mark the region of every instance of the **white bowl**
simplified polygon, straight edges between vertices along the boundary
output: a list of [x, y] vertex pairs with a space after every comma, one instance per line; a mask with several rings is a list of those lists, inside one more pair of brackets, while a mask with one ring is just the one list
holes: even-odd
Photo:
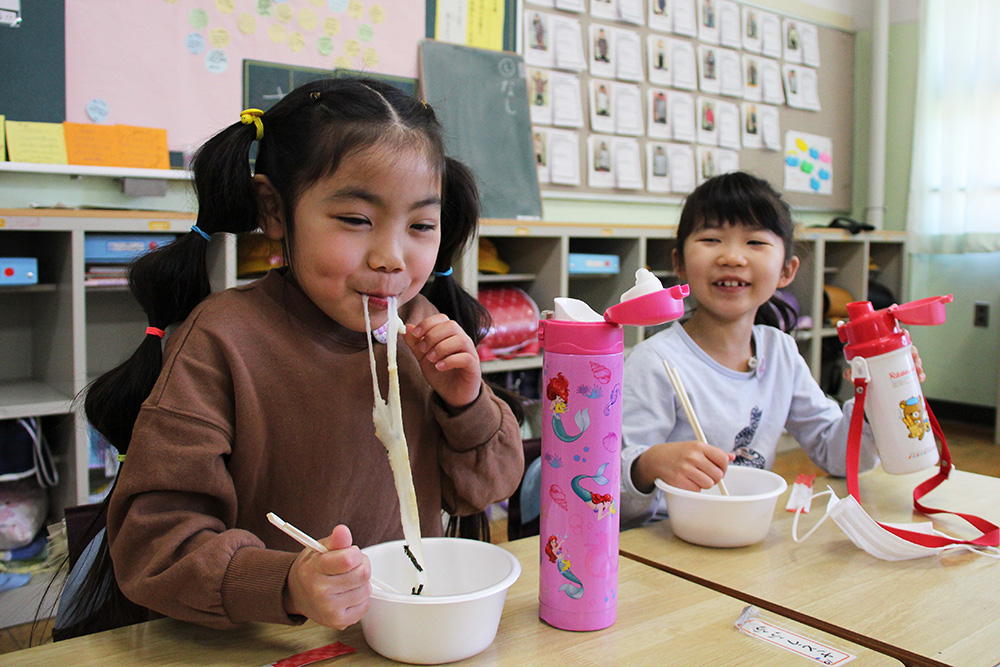
[[724, 497], [717, 486], [699, 493], [676, 488], [656, 478], [655, 483], [664, 493], [672, 530], [677, 537], [695, 544], [714, 547], [737, 547], [750, 545], [763, 540], [767, 535], [778, 498], [787, 488], [787, 484], [782, 477], [770, 471], [729, 464], [724, 478], [729, 495]]
[[[455, 538], [426, 538], [422, 540], [428, 582], [426, 591], [418, 596], [381, 590], [373, 585], [369, 610], [361, 620], [364, 637], [371, 648], [383, 656], [397, 661], [415, 664], [435, 664], [456, 661], [478, 654], [493, 642], [505, 602], [507, 590], [519, 577], [522, 565], [511, 553], [500, 547], [486, 542]], [[400, 591], [409, 591], [415, 581], [413, 565], [405, 554], [402, 540], [365, 547], [362, 551], [370, 558], [373, 577]]]

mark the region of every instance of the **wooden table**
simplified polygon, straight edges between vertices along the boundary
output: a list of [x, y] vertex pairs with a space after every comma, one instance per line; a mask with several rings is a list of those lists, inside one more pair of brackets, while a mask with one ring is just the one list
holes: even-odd
[[[522, 575], [510, 590], [495, 642], [484, 652], [459, 664], [481, 665], [576, 664], [730, 664], [770, 666], [789, 664], [819, 664], [734, 629], [734, 623], [746, 605], [740, 601], [630, 559], [620, 558], [618, 621], [608, 629], [584, 634], [553, 629], [538, 619], [539, 538], [535, 537], [504, 544], [522, 562]], [[374, 653], [365, 643], [359, 624], [340, 632], [309, 623], [301, 627], [254, 624], [226, 633], [167, 619], [155, 621], [5, 655], [10, 665], [139, 666], [179, 664], [258, 666], [338, 640], [356, 649], [355, 653], [327, 660], [321, 665], [371, 665], [391, 662]], [[898, 665], [896, 660], [797, 623], [771, 616], [781, 626], [859, 657], [855, 664]]]
[[[785, 510], [788, 492], [780, 498], [768, 536], [762, 543], [735, 549], [714, 549], [685, 543], [672, 534], [668, 520], [621, 534], [621, 554], [851, 641], [896, 657], [908, 663], [930, 665], [993, 666], [1000, 663], [1000, 561], [963, 552], [899, 562], [882, 561], [855, 547], [831, 519], [805, 542], [796, 544], [791, 537], [793, 514]], [[885, 474], [880, 468], [860, 475], [861, 505], [877, 520], [892, 522], [924, 521], [928, 518], [912, 511], [912, 489], [932, 473], [925, 472], [899, 476]], [[951, 478], [922, 500], [926, 506], [978, 515], [1000, 524], [1000, 479], [953, 470]], [[969, 525], [958, 518], [933, 519], [936, 527], [953, 536], [969, 538], [976, 536]], [[826, 496], [813, 503], [813, 511], [800, 519], [799, 536], [824, 512]], [[831, 486], [841, 498], [846, 496], [846, 481], [819, 477], [814, 484], [814, 492]]]

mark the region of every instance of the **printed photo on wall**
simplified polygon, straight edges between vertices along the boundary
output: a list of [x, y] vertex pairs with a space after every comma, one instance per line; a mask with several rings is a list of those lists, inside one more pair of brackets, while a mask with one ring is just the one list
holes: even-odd
[[532, 133], [534, 154], [539, 183], [546, 184], [550, 182], [550, 176], [548, 154], [548, 129], [535, 128]]
[[670, 10], [670, 0], [648, 0], [648, 6], [647, 10], [648, 18], [648, 22], [650, 29], [662, 32], [669, 32], [673, 30], [672, 12]]
[[698, 165], [697, 176], [697, 182], [699, 185], [708, 179], [713, 177], [719, 173], [716, 164], [716, 154], [717, 148], [705, 146], [697, 146], [697, 161]]
[[524, 55], [525, 63], [531, 66], [551, 68], [554, 64], [554, 56], [551, 41], [551, 16], [543, 12], [530, 10], [524, 14], [525, 27], [524, 38], [525, 42]]
[[546, 70], [528, 67], [528, 80], [531, 120], [532, 124], [541, 124], [548, 125], [553, 123], [553, 109], [550, 94], [550, 72]]
[[612, 147], [613, 136], [592, 134], [588, 138], [588, 183], [589, 187], [610, 188], [614, 187], [615, 179], [613, 172]]
[[716, 3], [716, 0], [698, 0], [698, 37], [701, 42], [712, 44], [719, 44], [719, 30]]
[[741, 9], [742, 33], [742, 45], [744, 50], [753, 53], [761, 53], [761, 34], [759, 22], [759, 18], [760, 10], [754, 7], [744, 6]]
[[795, 108], [816, 111], [820, 111], [820, 103], [818, 93], [818, 82], [817, 71], [808, 67], [787, 64], [782, 66], [785, 92], [788, 106]]
[[699, 74], [699, 91], [710, 94], [719, 94], [720, 90], [720, 86], [718, 70], [717, 52], [718, 48], [711, 46], [699, 45], [698, 50]]
[[668, 86], [672, 84], [672, 74], [669, 63], [668, 39], [662, 35], [650, 34], [647, 39], [649, 82], [655, 84]]
[[663, 89], [651, 88], [647, 90], [647, 108], [649, 109], [648, 126], [648, 136], [655, 138], [668, 139], [672, 137], [672, 131], [670, 127], [668, 112], [668, 91]]
[[743, 97], [745, 100], [758, 102], [762, 100], [762, 90], [760, 64], [760, 60], [757, 56], [745, 54], [742, 57], [743, 89]]
[[798, 64], [802, 62], [802, 47], [798, 21], [794, 19], [784, 18], [782, 22], [783, 46], [783, 58], [786, 62]]
[[590, 69], [590, 75], [607, 78], [614, 78], [616, 70], [614, 59], [614, 50], [613, 40], [615, 31], [609, 27], [592, 23], [589, 27], [591, 37], [590, 42], [591, 46]]
[[612, 94], [613, 87], [611, 81], [591, 79], [589, 83], [590, 87], [590, 124], [593, 131], [598, 132], [613, 133], [615, 129], [615, 121], [612, 114], [614, 108]]
[[708, 98], [700, 97], [697, 99], [698, 121], [697, 142], [700, 144], [705, 144], [714, 146], [718, 144], [718, 128], [716, 122], [716, 101]]
[[652, 192], [670, 192], [669, 164], [667, 149], [667, 144], [659, 142], [647, 142], [646, 147], [646, 159], [647, 189]]
[[748, 149], [760, 149], [762, 146], [761, 131], [758, 116], [758, 105], [744, 102], [741, 107], [742, 143], [743, 148]]

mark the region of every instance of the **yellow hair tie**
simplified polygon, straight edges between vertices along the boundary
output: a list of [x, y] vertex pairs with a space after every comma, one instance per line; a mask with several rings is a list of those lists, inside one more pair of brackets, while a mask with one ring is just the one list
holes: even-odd
[[256, 126], [256, 140], [260, 141], [263, 136], [263, 124], [261, 118], [263, 111], [255, 108], [249, 108], [242, 111], [240, 115], [240, 119], [242, 123], [248, 125], [252, 123]]

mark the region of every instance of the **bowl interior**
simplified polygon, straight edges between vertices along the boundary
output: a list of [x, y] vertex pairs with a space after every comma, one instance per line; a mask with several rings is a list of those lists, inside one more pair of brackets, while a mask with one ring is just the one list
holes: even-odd
[[655, 484], [668, 495], [701, 499], [707, 502], [739, 503], [775, 497], [783, 493], [787, 488], [787, 484], [781, 476], [769, 471], [761, 469], [729, 465], [724, 479], [730, 495], [724, 496], [717, 485], [699, 492], [682, 489], [672, 486], [660, 479], [655, 479]]
[[370, 559], [372, 575], [402, 593], [381, 590], [373, 586], [372, 598], [419, 604], [432, 604], [480, 598], [507, 588], [515, 582], [521, 571], [520, 563], [509, 551], [490, 543], [458, 538], [423, 538], [422, 543], [428, 584], [423, 594], [417, 596], [407, 593], [416, 582], [414, 566], [404, 551], [402, 540], [370, 546], [362, 550]]

